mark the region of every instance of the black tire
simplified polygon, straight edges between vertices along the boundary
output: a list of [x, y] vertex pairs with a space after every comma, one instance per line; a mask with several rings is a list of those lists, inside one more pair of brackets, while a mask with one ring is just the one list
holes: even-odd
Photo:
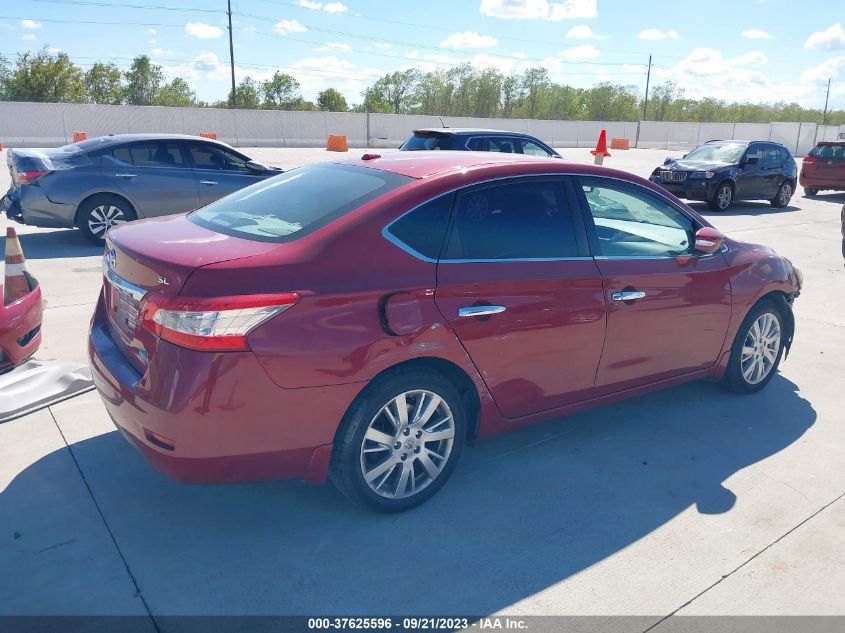
[[[754, 305], [745, 318], [739, 328], [731, 348], [731, 354], [723, 381], [724, 386], [735, 393], [744, 394], [754, 393], [764, 388], [776, 373], [783, 354], [787, 332], [787, 316], [784, 311], [790, 309], [781, 302], [769, 299], [764, 299]], [[779, 341], [772, 365], [766, 374], [759, 380], [755, 382], [748, 380], [743, 371], [743, 349], [752, 327], [762, 316], [770, 313], [777, 319], [780, 335]]]
[[788, 205], [794, 192], [792, 183], [789, 181], [784, 181], [779, 187], [774, 197], [769, 200], [771, 205], [776, 208], [783, 208]]
[[725, 211], [729, 207], [733, 197], [733, 188], [729, 182], [722, 182], [717, 186], [711, 199], [708, 201], [708, 205], [711, 210], [718, 211]]
[[[80, 205], [77, 212], [77, 226], [88, 240], [96, 245], [101, 246], [105, 245], [105, 235], [109, 228], [117, 224], [137, 219], [137, 215], [131, 204], [125, 199], [119, 196], [108, 194], [92, 196]], [[97, 227], [102, 227], [102, 231], [97, 231]], [[108, 220], [104, 222], [99, 219]]]
[[819, 189], [814, 187], [805, 187], [804, 189], [805, 195], [810, 196], [815, 196], [819, 193]]
[[[374, 510], [385, 512], [401, 512], [417, 506], [430, 498], [443, 486], [454, 471], [464, 444], [466, 433], [465, 414], [460, 394], [453, 384], [441, 374], [432, 370], [411, 368], [397, 371], [384, 377], [368, 387], [352, 404], [344, 417], [335, 439], [330, 469], [330, 478], [337, 489], [353, 503]], [[440, 462], [440, 472], [432, 478], [418, 460], [419, 449], [408, 449], [411, 460], [400, 457], [409, 439], [413, 440], [414, 432], [407, 436], [400, 427], [391, 441], [402, 446], [397, 449], [395, 444], [385, 450], [378, 447], [387, 443], [370, 441], [370, 457], [364, 454], [365, 436], [371, 424], [380, 425], [388, 417], [382, 417], [382, 409], [392, 403], [397, 396], [417, 390], [430, 392], [440, 397], [452, 416], [454, 432], [450, 450], [444, 462]], [[377, 463], [369, 472], [376, 470], [392, 460], [393, 465], [388, 472], [383, 494], [375, 492], [365, 479], [364, 468]], [[400, 485], [406, 461], [411, 470], [405, 482], [428, 480], [419, 491], [403, 497], [395, 497]], [[408, 400], [408, 423], [414, 422], [413, 395]], [[366, 459], [381, 460], [380, 452], [388, 452], [384, 460], [365, 464]], [[441, 444], [436, 444], [435, 448], [445, 451]], [[429, 464], [435, 460], [425, 454]], [[372, 483], [379, 483], [380, 475]], [[422, 450], [426, 450], [426, 444], [421, 444]], [[441, 413], [447, 410], [438, 408]], [[384, 496], [391, 493], [394, 497]]]

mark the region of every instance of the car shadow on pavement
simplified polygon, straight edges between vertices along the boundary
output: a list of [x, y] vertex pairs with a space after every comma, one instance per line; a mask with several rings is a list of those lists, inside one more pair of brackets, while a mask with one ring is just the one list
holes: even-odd
[[80, 231], [73, 229], [59, 229], [54, 231], [23, 234], [18, 235], [26, 259], [52, 259], [101, 255], [104, 247], [94, 245], [85, 239]]
[[766, 202], [740, 201], [731, 204], [727, 210], [723, 211], [715, 211], [710, 209], [706, 203], [696, 202], [688, 203], [688, 205], [701, 215], [715, 218], [729, 216], [748, 216], [769, 215], [789, 212], [800, 211], [800, 207], [791, 204], [781, 208], [777, 208]]
[[[401, 515], [380, 515], [353, 508], [332, 488], [293, 482], [207, 486], [182, 485], [156, 473], [116, 431], [72, 444], [72, 452], [147, 603], [155, 614], [489, 614], [505, 608], [576, 574], [634, 544], [686, 510], [706, 515], [730, 512], [737, 498], [723, 483], [734, 474], [790, 446], [815, 423], [816, 413], [794, 384], [778, 374], [763, 392], [748, 396], [734, 396], [709, 383], [689, 384], [486, 440], [466, 450], [452, 480], [427, 504]], [[0, 516], [4, 517], [0, 559], [12, 562], [4, 575], [32, 588], [33, 596], [16, 594], [43, 615], [61, 609], [63, 584], [71, 581], [91, 588], [74, 607], [74, 612], [104, 611], [96, 565], [74, 564], [74, 548], [84, 549], [85, 534], [63, 547], [37, 553], [26, 544], [35, 531], [74, 523], [52, 500], [62, 492], [58, 463], [69, 459], [65, 449], [51, 453], [18, 474], [0, 495]], [[31, 568], [52, 565], [53, 574], [31, 574]], [[684, 543], [686, 550], [704, 546], [694, 539]], [[730, 529], [718, 539], [743, 538]], [[51, 579], [34, 585], [28, 575]], [[11, 544], [12, 530], [21, 536]]]

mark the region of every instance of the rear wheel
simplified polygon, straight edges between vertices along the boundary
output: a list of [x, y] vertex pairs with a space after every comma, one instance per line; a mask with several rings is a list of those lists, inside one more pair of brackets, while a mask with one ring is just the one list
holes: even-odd
[[721, 183], [717, 188], [712, 198], [708, 202], [709, 208], [716, 211], [723, 211], [727, 209], [732, 201], [733, 189], [729, 183]]
[[792, 184], [788, 181], [781, 184], [775, 196], [771, 199], [769, 201], [772, 206], [776, 208], [782, 208], [788, 205], [793, 193]]
[[331, 467], [331, 478], [335, 486], [354, 503], [376, 510], [390, 512], [404, 511], [422, 503], [432, 496], [445, 484], [455, 467], [464, 443], [466, 424], [461, 398], [453, 384], [437, 372], [425, 369], [408, 369], [389, 375], [359, 397], [351, 406], [344, 419], [335, 441]]
[[805, 187], [804, 190], [806, 195], [810, 196], [814, 196], [818, 194], [819, 193], [819, 189], [814, 187]]
[[754, 306], [741, 324], [734, 341], [724, 381], [725, 386], [737, 393], [752, 393], [760, 390], [770, 381], [776, 372], [781, 359], [785, 343], [785, 317], [782, 307], [772, 300], [764, 300]]
[[87, 200], [78, 208], [77, 219], [78, 226], [87, 239], [100, 247], [105, 244], [105, 234], [112, 228], [128, 221], [132, 221], [137, 217], [131, 205], [124, 199], [118, 196], [110, 195], [98, 195]]

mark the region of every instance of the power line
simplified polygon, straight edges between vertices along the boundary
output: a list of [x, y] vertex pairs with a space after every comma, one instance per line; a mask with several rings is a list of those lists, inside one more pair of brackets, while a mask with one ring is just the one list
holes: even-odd
[[136, 9], [143, 10], [156, 10], [186, 12], [219, 13], [225, 13], [225, 11], [214, 9], [192, 8], [155, 5], [124, 4], [104, 2], [98, 2], [87, 0], [31, 0], [32, 2], [84, 6], [94, 6], [102, 8]]

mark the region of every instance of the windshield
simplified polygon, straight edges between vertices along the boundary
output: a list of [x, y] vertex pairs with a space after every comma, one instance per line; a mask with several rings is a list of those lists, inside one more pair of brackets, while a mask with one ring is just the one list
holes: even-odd
[[199, 225], [224, 234], [259, 241], [280, 242], [291, 241], [324, 225], [394, 189], [412, 181], [412, 178], [389, 172], [349, 165], [317, 164], [296, 169], [247, 187], [208, 205], [189, 215], [189, 219]]
[[400, 149], [407, 151], [415, 151], [441, 149], [447, 149], [450, 142], [450, 135], [431, 133], [414, 133], [414, 135], [404, 143]]
[[685, 160], [695, 160], [712, 162], [733, 163], [738, 162], [746, 149], [746, 145], [741, 143], [708, 143], [697, 148], [685, 156]]

